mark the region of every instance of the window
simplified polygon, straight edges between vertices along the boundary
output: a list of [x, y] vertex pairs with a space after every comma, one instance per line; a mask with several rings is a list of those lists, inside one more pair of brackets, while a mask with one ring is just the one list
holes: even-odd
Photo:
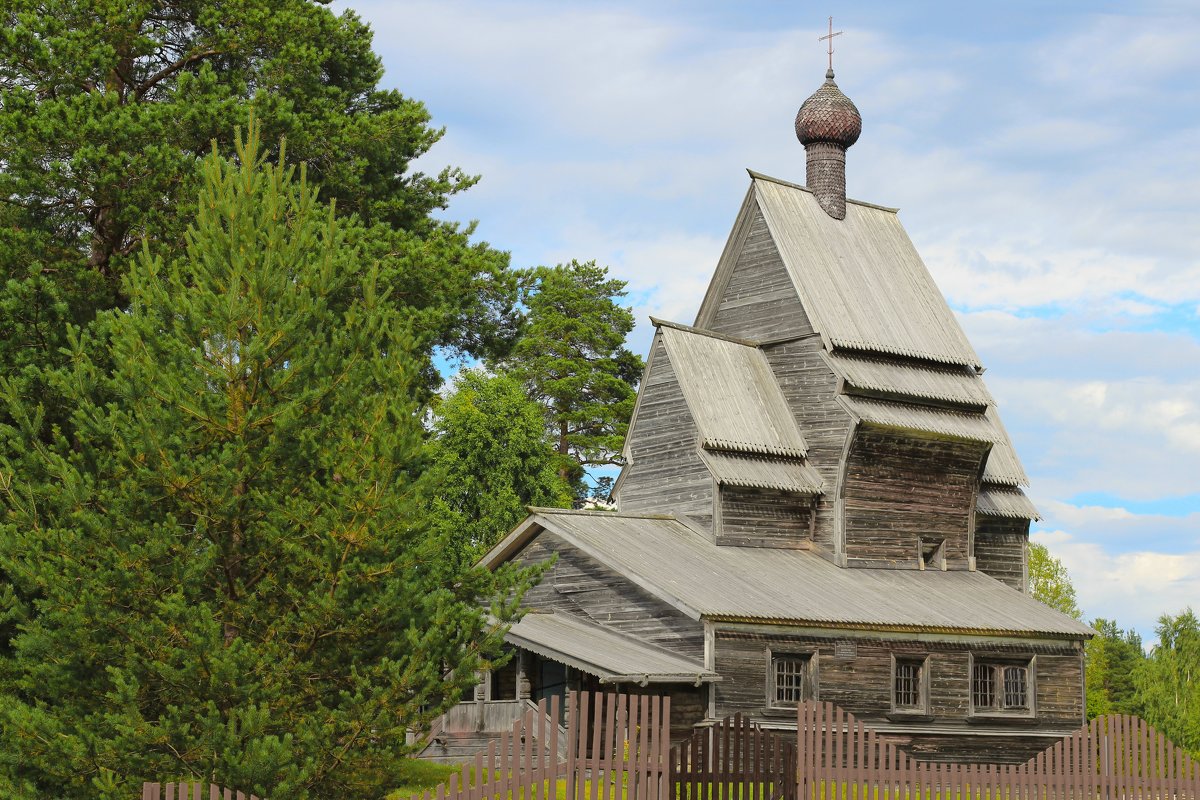
[[945, 539], [933, 539], [921, 538], [919, 542], [919, 563], [920, 569], [945, 569]]
[[813, 660], [811, 654], [780, 654], [772, 656], [770, 678], [769, 705], [773, 707], [793, 707], [805, 700], [813, 698]]
[[926, 663], [924, 658], [905, 658], [897, 657], [894, 662], [893, 671], [893, 705], [895, 710], [907, 712], [924, 712], [926, 708]]
[[998, 662], [983, 660], [974, 660], [972, 667], [971, 694], [972, 708], [975, 713], [1028, 713], [1032, 712], [1031, 661], [1019, 662]]

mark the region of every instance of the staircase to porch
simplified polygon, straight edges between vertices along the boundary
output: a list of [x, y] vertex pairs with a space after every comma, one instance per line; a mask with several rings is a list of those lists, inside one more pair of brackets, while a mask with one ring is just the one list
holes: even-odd
[[[460, 703], [435, 720], [416, 757], [441, 763], [458, 763], [470, 760], [478, 752], [486, 750], [489, 741], [498, 738], [501, 732], [512, 729], [514, 724], [527, 712], [532, 711], [536, 716], [539, 705], [528, 699], [510, 700], [471, 701]], [[547, 736], [558, 736], [558, 752], [564, 756], [567, 750], [567, 729], [546, 714]], [[534, 742], [542, 750], [548, 749], [548, 742]]]

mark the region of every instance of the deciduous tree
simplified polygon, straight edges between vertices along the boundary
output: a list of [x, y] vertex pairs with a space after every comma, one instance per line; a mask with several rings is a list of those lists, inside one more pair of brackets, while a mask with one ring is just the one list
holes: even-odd
[[542, 407], [528, 397], [519, 381], [508, 375], [491, 375], [470, 368], [457, 374], [452, 391], [436, 410], [431, 443], [435, 498], [432, 504], [438, 524], [443, 528], [457, 562], [472, 563], [525, 517], [528, 505], [556, 507], [570, 506], [572, 495], [569, 485], [558, 475], [556, 455], [546, 439]]
[[1076, 593], [1067, 570], [1060, 560], [1052, 555], [1044, 545], [1031, 541], [1028, 546], [1028, 570], [1030, 594], [1039, 601], [1077, 620], [1082, 619], [1083, 612], [1077, 604]]
[[0, 427], [13, 455], [0, 461], [0, 565], [17, 589], [0, 594], [0, 616], [12, 633], [0, 658], [0, 794], [14, 798], [132, 797], [141, 779], [209, 779], [271, 797], [381, 797], [395, 779], [407, 729], [454, 700], [501, 641], [501, 630], [530, 575], [511, 571], [449, 570], [420, 505], [422, 410], [414, 389], [421, 363], [409, 322], [391, 301], [379, 268], [363, 254], [361, 227], [341, 223], [301, 173], [265, 162], [254, 133], [239, 147], [240, 165], [210, 155], [184, 250], [146, 245], [123, 283], [128, 309], [102, 313], [88, 330], [73, 329], [68, 367], [52, 376], [53, 387], [71, 403], [70, 429], [43, 430], [43, 409], [4, 383], [11, 424]]
[[1135, 673], [1136, 703], [1147, 720], [1178, 745], [1200, 758], [1200, 621], [1190, 608], [1174, 616], [1162, 615], [1156, 630], [1158, 642], [1141, 668]]

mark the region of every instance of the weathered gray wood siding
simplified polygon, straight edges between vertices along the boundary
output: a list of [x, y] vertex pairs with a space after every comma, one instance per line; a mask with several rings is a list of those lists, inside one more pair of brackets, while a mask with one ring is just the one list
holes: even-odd
[[685, 514], [711, 526], [713, 481], [710, 472], [698, 454], [697, 427], [687, 405], [665, 346], [656, 337], [650, 369], [645, 377], [636, 417], [628, 434], [633, 462], [622, 482], [617, 500], [620, 511], [630, 513], [660, 513]]
[[[946, 730], [947, 726], [961, 727], [964, 732], [987, 733], [999, 748], [995, 756], [1011, 762], [1030, 748], [1043, 747], [1019, 732], [1066, 731], [1082, 723], [1082, 663], [1075, 642], [1036, 641], [1027, 645], [993, 641], [983, 637], [962, 637], [961, 641], [910, 641], [863, 638], [854, 640], [853, 657], [840, 658], [836, 646], [837, 638], [798, 634], [767, 635], [728, 628], [717, 630], [714, 643], [715, 668], [725, 680], [715, 685], [717, 718], [740, 711], [762, 719], [792, 720], [792, 712], [767, 708], [767, 675], [771, 653], [815, 653], [818, 699], [834, 703], [884, 731], [889, 725]], [[970, 661], [972, 653], [977, 658], [991, 656], [1033, 658], [1036, 696], [1034, 720], [983, 719], [970, 715]], [[928, 718], [908, 722], [891, 714], [892, 654], [926, 657], [929, 674]], [[964, 742], [952, 736], [940, 741], [932, 733], [923, 755], [962, 752]], [[993, 737], [1011, 730], [1015, 731], [1012, 740]]]
[[621, 684], [614, 688], [619, 692], [634, 695], [669, 696], [671, 703], [671, 734], [672, 745], [677, 744], [689, 738], [693, 731], [693, 727], [706, 719], [708, 686], [697, 687], [672, 684], [642, 687], [634, 685]]
[[719, 525], [716, 530], [716, 540], [719, 545], [759, 547], [806, 548], [811, 545], [810, 530], [811, 505], [808, 498], [789, 492], [722, 486], [719, 492]]
[[705, 327], [729, 335], [760, 341], [811, 334], [812, 326], [804, 313], [794, 286], [772, 238], [761, 210], [756, 207], [751, 217], [749, 232], [727, 282], [720, 293], [715, 316]]
[[[817, 498], [814, 544], [820, 549], [832, 553], [840, 540], [835, 506], [841, 474], [841, 459], [851, 427], [851, 418], [844, 408], [836, 403], [837, 378], [821, 355], [822, 345], [815, 335], [763, 347], [763, 352], [808, 444], [807, 462], [821, 474], [825, 492]], [[797, 301], [797, 314], [804, 314]]]
[[689, 618], [610, 568], [570, 546], [557, 536], [544, 531], [526, 546], [514, 560], [522, 564], [542, 563], [557, 554], [557, 561], [541, 582], [525, 595], [523, 606], [532, 610], [570, 613], [669, 649], [702, 663], [704, 655], [704, 637], [702, 623]]
[[1030, 522], [1026, 520], [976, 515], [975, 552], [977, 569], [1005, 583], [1018, 591], [1026, 591], [1026, 575], [1025, 562]]
[[969, 534], [981, 467], [987, 448], [985, 444], [944, 440], [910, 433], [861, 426], [849, 450], [844, 487], [845, 553], [848, 565], [918, 567], [918, 539], [944, 538], [945, 555], [950, 568], [966, 568], [969, 554]]

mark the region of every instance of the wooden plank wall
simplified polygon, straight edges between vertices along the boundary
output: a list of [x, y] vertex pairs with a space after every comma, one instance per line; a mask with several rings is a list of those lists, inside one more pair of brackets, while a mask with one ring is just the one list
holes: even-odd
[[810, 546], [810, 520], [811, 510], [809, 498], [787, 492], [724, 486], [719, 491], [720, 513], [720, 526], [716, 536], [717, 545], [790, 548], [806, 548]]
[[[808, 444], [808, 463], [818, 471], [824, 484], [824, 492], [818, 499], [813, 540], [818, 549], [831, 554], [840, 547], [836, 508], [836, 500], [841, 477], [841, 460], [852, 421], [844, 408], [836, 403], [837, 378], [821, 355], [822, 349], [818, 336], [811, 337], [765, 346], [763, 352]], [[803, 313], [796, 302], [797, 313]]]
[[541, 563], [557, 555], [557, 561], [543, 581], [528, 591], [522, 605], [529, 610], [566, 612], [663, 647], [698, 661], [704, 659], [704, 624], [690, 618], [630, 581], [626, 577], [576, 549], [548, 531], [542, 531], [514, 560], [521, 564]]
[[1131, 800], [1195, 800], [1200, 797], [1200, 765], [1141, 719], [1122, 715], [1099, 717], [1021, 764], [942, 763], [918, 761], [851, 715], [829, 703], [805, 702], [797, 709], [799, 797], [803, 800], [849, 800], [866, 797], [888, 800], [911, 798], [961, 798], [965, 800], [1094, 800], [1098, 797]]
[[1028, 520], [976, 515], [975, 550], [977, 569], [1003, 582], [1018, 591], [1025, 591], [1025, 555], [1030, 524]]
[[727, 283], [720, 292], [715, 318], [707, 328], [729, 335], [759, 341], [796, 337], [813, 333], [813, 329], [802, 307], [794, 286], [772, 238], [761, 210], [756, 207], [751, 217], [749, 232]]
[[632, 457], [617, 497], [619, 511], [627, 513], [657, 513], [686, 514], [711, 528], [713, 493], [712, 475], [697, 453], [697, 426], [688, 408], [669, 357], [660, 337], [656, 337], [649, 371], [644, 380], [636, 416], [628, 435]]
[[872, 566], [918, 567], [918, 538], [944, 538], [946, 558], [950, 568], [966, 569], [969, 552], [969, 532], [981, 466], [988, 446], [981, 443], [950, 441], [911, 433], [860, 427], [849, 453], [844, 487], [845, 551], [850, 567], [857, 561]]
[[[767, 677], [770, 653], [812, 654], [816, 661], [816, 691], [818, 700], [831, 702], [869, 722], [886, 727], [891, 721], [892, 654], [926, 657], [929, 680], [929, 718], [905, 724], [907, 729], [924, 725], [945, 732], [946, 726], [959, 727], [965, 733], [997, 735], [988, 739], [994, 758], [1010, 761], [1024, 760], [1030, 751], [1045, 746], [1044, 733], [1059, 733], [1076, 727], [1083, 717], [1081, 660], [1073, 642], [1016, 644], [973, 637], [972, 641], [910, 641], [875, 638], [840, 639], [835, 636], [769, 634], [719, 627], [714, 636], [715, 669], [725, 680], [715, 684], [715, 715], [752, 714], [759, 718], [790, 717], [790, 713], [767, 708]], [[971, 718], [970, 699], [970, 655], [977, 657], [1030, 658], [1034, 661], [1035, 719], [1029, 720], [992, 719]], [[964, 749], [962, 736], [914, 733], [892, 736], [893, 742], [914, 748], [929, 759], [953, 758]]]

